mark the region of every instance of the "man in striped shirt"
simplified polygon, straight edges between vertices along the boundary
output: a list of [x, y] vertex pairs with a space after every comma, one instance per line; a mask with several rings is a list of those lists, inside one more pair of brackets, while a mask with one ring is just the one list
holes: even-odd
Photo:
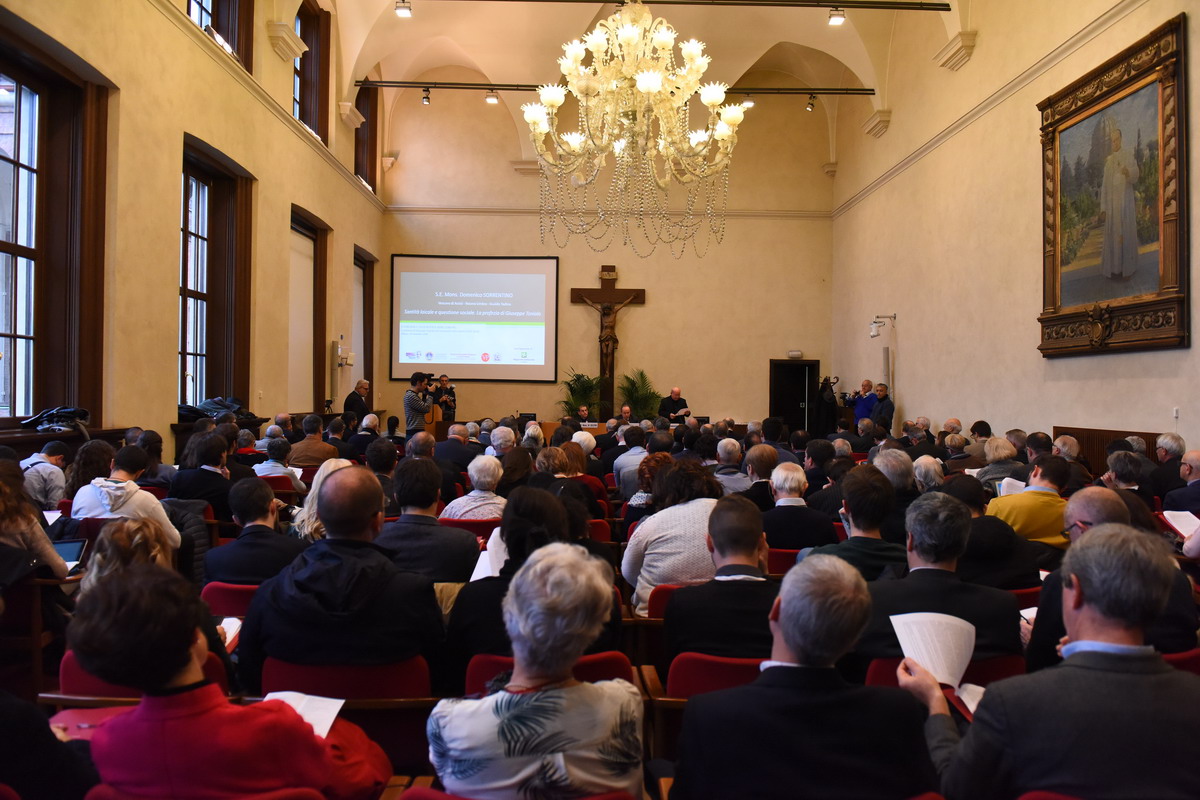
[[410, 387], [405, 393], [403, 402], [406, 424], [406, 440], [415, 434], [425, 430], [425, 414], [430, 411], [433, 405], [433, 399], [429, 396], [428, 387], [429, 374], [422, 372], [413, 372], [410, 378]]

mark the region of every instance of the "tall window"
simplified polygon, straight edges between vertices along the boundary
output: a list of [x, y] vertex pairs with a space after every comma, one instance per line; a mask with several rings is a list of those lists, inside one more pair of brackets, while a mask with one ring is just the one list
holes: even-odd
[[0, 416], [20, 416], [33, 414], [34, 298], [35, 271], [38, 265], [36, 230], [38, 188], [39, 97], [37, 92], [10, 76], [0, 73]]
[[187, 7], [188, 15], [196, 25], [202, 29], [210, 28], [226, 43], [234, 50], [242, 64], [249, 70], [251, 65], [253, 22], [253, 0], [188, 0]]
[[231, 395], [248, 402], [249, 372], [248, 364], [249, 334], [250, 189], [253, 179], [240, 167], [190, 135], [186, 137], [181, 187], [178, 368], [179, 402], [195, 405], [206, 398]]
[[355, 131], [355, 174], [366, 182], [373, 190], [377, 190], [376, 180], [378, 156], [377, 147], [377, 130], [376, 111], [378, 90], [374, 87], [360, 87], [354, 104], [364, 120]]
[[207, 344], [206, 330], [208, 299], [208, 251], [209, 183], [193, 169], [186, 166], [183, 173], [183, 192], [181, 236], [180, 320], [179, 362], [180, 402], [195, 405], [208, 397], [206, 392]]
[[327, 141], [330, 18], [328, 12], [323, 11], [314, 0], [303, 0], [299, 8], [294, 22], [296, 34], [309, 49], [293, 61], [293, 116], [303, 123], [323, 140]]

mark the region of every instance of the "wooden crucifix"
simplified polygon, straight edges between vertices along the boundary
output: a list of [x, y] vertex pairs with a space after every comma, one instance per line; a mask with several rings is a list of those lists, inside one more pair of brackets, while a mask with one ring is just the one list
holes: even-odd
[[617, 273], [615, 265], [603, 265], [599, 274], [601, 288], [571, 288], [570, 293], [570, 302], [588, 304], [600, 314], [599, 352], [600, 356], [600, 375], [603, 380], [601, 403], [609, 408], [613, 414], [615, 353], [619, 343], [615, 330], [617, 313], [628, 304], [645, 304], [645, 289], [616, 289]]

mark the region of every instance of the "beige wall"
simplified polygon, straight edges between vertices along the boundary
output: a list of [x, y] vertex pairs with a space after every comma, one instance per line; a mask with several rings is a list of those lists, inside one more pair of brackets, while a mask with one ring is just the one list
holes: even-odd
[[[1172, 407], [1182, 408], [1177, 430], [1192, 442], [1200, 437], [1200, 411], [1187, 401], [1200, 391], [1200, 370], [1194, 350], [1046, 360], [1036, 350], [1041, 337], [1036, 319], [1042, 307], [1040, 150], [1038, 103], [1191, 5], [1182, 1], [1049, 3], [1027, 2], [973, 3], [972, 14], [980, 35], [974, 57], [958, 73], [938, 68], [929, 60], [945, 41], [945, 34], [911, 14], [898, 27], [891, 85], [892, 126], [881, 139], [864, 138], [853, 124], [869, 112], [844, 106], [838, 140], [839, 160], [833, 229], [833, 369], [855, 385], [865, 375], [879, 380], [881, 346], [890, 345], [895, 353], [894, 383], [899, 419], [925, 413], [939, 424], [946, 416], [989, 419], [994, 429], [1048, 430], [1057, 425], [1175, 431]], [[900, 317], [879, 339], [868, 339], [867, 324], [876, 313]], [[1194, 86], [1200, 76], [1200, 63], [1193, 59], [1187, 78]], [[1200, 33], [1193, 15], [1187, 34], [1194, 43]], [[1190, 179], [1195, 188], [1200, 174], [1193, 158]], [[1193, 203], [1189, 220], [1194, 229], [1200, 219]], [[1193, 236], [1191, 258], [1197, 260], [1197, 239]]]

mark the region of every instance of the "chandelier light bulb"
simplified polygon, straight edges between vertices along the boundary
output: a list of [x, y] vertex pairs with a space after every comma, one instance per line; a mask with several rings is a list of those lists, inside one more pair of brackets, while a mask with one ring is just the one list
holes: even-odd
[[741, 104], [745, 109], [753, 108], [755, 106], [755, 102], [752, 98], [750, 94], [745, 94], [743, 100]]
[[608, 44], [608, 39], [607, 35], [604, 31], [597, 28], [584, 37], [584, 41], [585, 45], [594, 55], [605, 50]]
[[676, 32], [669, 27], [663, 26], [655, 30], [652, 37], [652, 43], [655, 48], [659, 50], [669, 50], [673, 47], [676, 36]]
[[622, 50], [626, 50], [639, 41], [641, 37], [641, 30], [638, 26], [631, 23], [628, 23], [620, 26], [617, 30], [617, 38]]
[[563, 134], [561, 137], [565, 145], [573, 152], [578, 152], [581, 148], [585, 140], [585, 136], [581, 133], [576, 131]]
[[529, 103], [521, 105], [521, 108], [525, 122], [531, 125], [538, 120], [546, 120], [548, 117], [548, 109], [543, 105], [539, 103]]
[[736, 128], [744, 119], [744, 107], [741, 105], [729, 105], [720, 107], [720, 120], [732, 128]]
[[411, 18], [413, 15], [411, 5], [411, 3], [404, 0], [397, 0], [395, 4], [395, 13], [398, 18]]
[[844, 23], [846, 19], [844, 10], [837, 8], [832, 8], [829, 13], [828, 24], [831, 26], [840, 26]]
[[680, 46], [680, 50], [685, 62], [689, 63], [694, 61], [700, 57], [705, 47], [704, 43], [693, 38], [683, 42]]
[[724, 102], [727, 86], [722, 83], [709, 83], [700, 87], [700, 98], [702, 103], [711, 109], [715, 108]]
[[733, 133], [733, 130], [730, 125], [723, 121], [718, 121], [715, 127], [713, 137], [718, 141], [725, 141], [732, 137]]
[[663, 84], [663, 74], [655, 70], [650, 70], [637, 73], [636, 78], [636, 86], [638, 91], [647, 94], [652, 94], [661, 91]]
[[562, 105], [565, 100], [566, 92], [566, 87], [554, 84], [540, 86], [538, 90], [541, 104], [550, 109], [556, 109]]
[[701, 55], [687, 65], [697, 79], [706, 71], [711, 61], [710, 57], [706, 55]]
[[586, 49], [582, 42], [578, 40], [574, 40], [563, 45], [563, 49], [567, 59], [576, 64], [582, 61], [586, 53]]
[[695, 130], [690, 132], [689, 137], [690, 144], [694, 148], [708, 141], [709, 137], [707, 130], [700, 129], [702, 130]]

